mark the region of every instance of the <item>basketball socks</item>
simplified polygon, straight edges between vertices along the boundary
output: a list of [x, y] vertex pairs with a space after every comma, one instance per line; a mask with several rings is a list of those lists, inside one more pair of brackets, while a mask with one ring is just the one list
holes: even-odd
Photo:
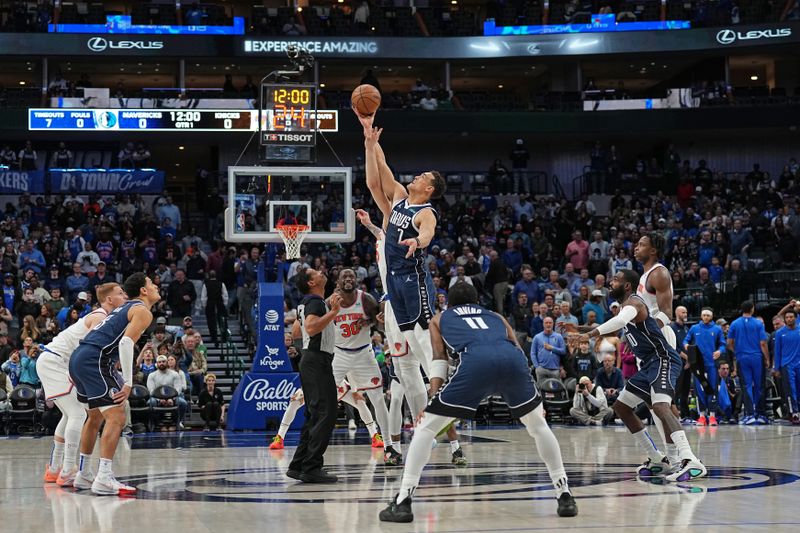
[[[660, 452], [646, 429], [643, 429], [638, 432], [632, 434], [637, 443], [637, 444], [642, 451], [647, 454], [648, 458], [654, 463], [658, 463], [663, 460], [664, 454]], [[673, 442], [676, 442], [673, 436]]]
[[72, 429], [67, 429], [65, 433], [64, 454], [62, 467], [62, 471], [69, 472], [75, 468], [76, 461], [80, 440], [80, 429], [76, 430]]
[[459, 441], [457, 440], [451, 440], [450, 443], [451, 453], [455, 453], [460, 447]]
[[79, 472], [91, 471], [90, 465], [91, 455], [89, 454], [80, 453], [79, 461], [78, 464], [78, 468]]
[[401, 483], [401, 487], [396, 502], [401, 503], [412, 495], [419, 482], [424, 466], [429, 462], [433, 442], [438, 428], [443, 428], [453, 419], [439, 415], [435, 415], [428, 413], [417, 427], [405, 458], [405, 466]]
[[689, 460], [699, 462], [699, 460], [693, 453], [687, 437], [684, 430], [679, 430], [670, 435], [677, 448], [678, 454], [680, 460]]
[[63, 461], [64, 455], [65, 443], [61, 442], [54, 441], [49, 463], [49, 468], [51, 472], [57, 472], [61, 469]]
[[282, 418], [278, 434], [282, 438], [280, 439], [285, 439], [286, 434], [291, 424], [296, 416], [298, 410], [302, 404], [298, 401], [290, 401], [290, 402]]
[[672, 443], [667, 443], [666, 448], [667, 452], [667, 456], [669, 460], [671, 465], [676, 465], [681, 461], [679, 451], [677, 446], [674, 442]]
[[99, 473], [98, 471], [99, 476], [104, 476], [113, 477], [112, 466], [112, 459], [101, 458], [99, 464]]

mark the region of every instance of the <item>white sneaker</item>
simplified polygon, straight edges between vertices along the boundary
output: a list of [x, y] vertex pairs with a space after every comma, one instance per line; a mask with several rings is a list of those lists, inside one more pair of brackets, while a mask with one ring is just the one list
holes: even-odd
[[77, 474], [77, 468], [74, 468], [69, 471], [62, 470], [59, 474], [56, 483], [59, 487], [72, 487], [74, 483], [75, 478]]
[[73, 482], [73, 488], [80, 490], [91, 490], [94, 479], [94, 473], [90, 470], [87, 469], [77, 473]]
[[666, 476], [666, 480], [673, 482], [681, 482], [690, 481], [694, 479], [704, 477], [707, 473], [706, 467], [698, 460], [694, 460], [684, 459], [672, 473]]
[[124, 484], [115, 479], [112, 475], [107, 475], [99, 474], [94, 480], [91, 487], [92, 493], [99, 495], [132, 495], [136, 493], [136, 488]]
[[356, 430], [357, 428], [357, 426], [354, 420], [352, 419], [351, 418], [348, 424], [348, 429], [351, 430]]

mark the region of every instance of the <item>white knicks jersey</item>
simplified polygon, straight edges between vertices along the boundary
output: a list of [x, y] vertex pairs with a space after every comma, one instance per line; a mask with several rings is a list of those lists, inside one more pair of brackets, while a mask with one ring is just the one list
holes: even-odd
[[388, 294], [387, 281], [387, 276], [388, 270], [385, 255], [385, 234], [382, 230], [381, 237], [376, 240], [376, 256], [378, 268], [384, 294]]
[[[89, 331], [84, 322], [86, 317], [79, 319], [79, 320], [58, 334], [50, 343], [45, 346], [46, 350], [50, 351], [62, 357], [68, 363], [73, 352], [78, 346], [81, 340], [87, 335]], [[100, 308], [86, 316], [96, 313], [100, 313], [104, 316], [108, 316], [104, 309]]]
[[367, 319], [364, 309], [363, 299], [364, 295], [362, 291], [358, 289], [355, 301], [350, 307], [342, 307], [337, 315], [334, 319], [335, 341], [335, 347], [347, 350], [356, 350], [371, 345], [370, 329], [368, 325], [362, 327], [362, 321]]
[[[647, 290], [647, 284], [648, 278], [651, 272], [658, 268], [667, 268], [661, 264], [656, 264], [643, 274], [640, 278], [636, 293], [645, 303], [649, 311], [650, 316], [654, 316], [660, 311], [658, 304], [657, 297], [655, 292], [652, 293]], [[670, 290], [672, 290], [672, 281], [670, 275]]]

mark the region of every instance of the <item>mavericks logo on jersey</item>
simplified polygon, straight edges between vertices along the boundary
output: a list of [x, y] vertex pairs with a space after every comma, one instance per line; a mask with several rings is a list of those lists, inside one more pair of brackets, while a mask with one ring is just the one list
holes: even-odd
[[407, 229], [410, 225], [412, 217], [398, 211], [392, 211], [389, 223], [402, 229]]

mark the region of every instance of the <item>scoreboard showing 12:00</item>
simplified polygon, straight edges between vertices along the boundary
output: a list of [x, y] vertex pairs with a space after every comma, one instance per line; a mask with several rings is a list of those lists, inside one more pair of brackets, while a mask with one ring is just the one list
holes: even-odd
[[71, 110], [67, 109], [29, 109], [29, 130], [105, 130], [134, 131], [173, 131], [180, 130], [203, 131], [253, 131], [258, 121], [258, 111], [192, 109], [154, 110], [138, 109], [132, 110], [92, 109]]

